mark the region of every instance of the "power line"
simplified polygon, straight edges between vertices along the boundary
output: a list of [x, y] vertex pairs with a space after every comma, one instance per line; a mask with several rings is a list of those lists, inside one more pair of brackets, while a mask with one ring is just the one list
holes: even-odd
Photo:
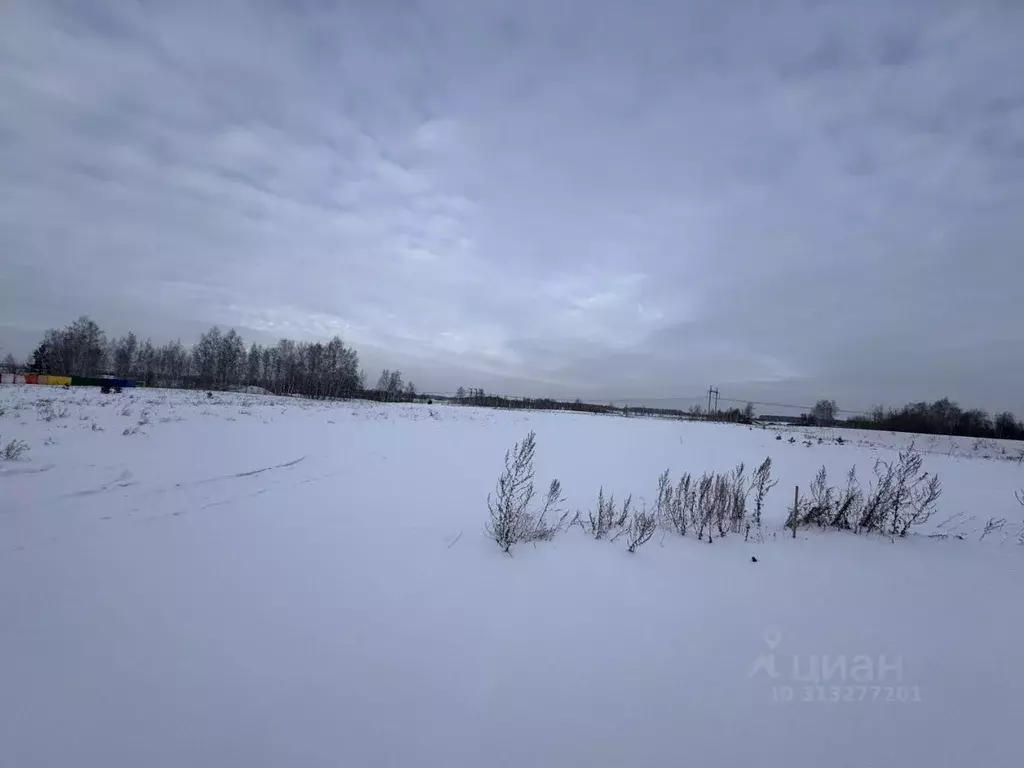
[[[802, 409], [807, 412], [813, 411], [813, 406], [775, 403], [727, 398], [722, 398], [725, 402], [742, 403], [751, 403], [755, 405], [759, 405], [771, 407], [789, 408]], [[836, 408], [836, 413], [861, 414], [866, 413], [868, 409], [861, 410]]]
[[[794, 409], [809, 413], [814, 409], [813, 405], [774, 402], [722, 397], [718, 387], [712, 386], [702, 395], [661, 397], [639, 396], [631, 397], [618, 397], [607, 400], [597, 398], [582, 401], [589, 404], [636, 405], [651, 403], [671, 403], [692, 402], [707, 405], [709, 410], [717, 410], [718, 402], [741, 404], [751, 403], [756, 406], [779, 408]], [[512, 400], [552, 400], [558, 402], [572, 402], [575, 398], [552, 396], [536, 396], [508, 395], [499, 393], [487, 392], [486, 396]], [[856, 415], [869, 413], [870, 409], [850, 409], [836, 408], [837, 413]], [[434, 391], [423, 395], [450, 396], [458, 396], [458, 391], [446, 392]], [[467, 397], [472, 397], [471, 390], [465, 393]]]

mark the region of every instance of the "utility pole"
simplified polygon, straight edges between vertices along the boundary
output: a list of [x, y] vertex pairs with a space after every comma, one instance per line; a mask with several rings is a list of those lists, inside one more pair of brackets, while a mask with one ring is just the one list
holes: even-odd
[[714, 399], [714, 412], [717, 412], [718, 408], [719, 391], [717, 387], [713, 386], [709, 386], [708, 395], [707, 418], [711, 419], [712, 409], [712, 396]]

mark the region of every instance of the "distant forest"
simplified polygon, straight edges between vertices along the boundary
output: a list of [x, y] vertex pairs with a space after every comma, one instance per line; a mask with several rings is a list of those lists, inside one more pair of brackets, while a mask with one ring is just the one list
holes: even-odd
[[1024, 439], [1024, 426], [1010, 411], [999, 413], [993, 418], [986, 411], [978, 409], [963, 409], [956, 403], [944, 398], [931, 403], [925, 402], [912, 403], [898, 409], [875, 408], [869, 415], [847, 419], [844, 425], [853, 428], [858, 428], [929, 434], [1020, 440]]
[[925, 402], [912, 403], [897, 409], [887, 409], [878, 405], [868, 414], [853, 416], [844, 420], [837, 419], [838, 406], [834, 400], [819, 400], [809, 413], [805, 413], [798, 417], [766, 417], [766, 421], [774, 419], [803, 426], [828, 426], [927, 434], [1020, 440], [1024, 438], [1024, 427], [1011, 412], [1002, 412], [993, 418], [986, 411], [978, 409], [964, 410], [956, 403], [944, 398], [931, 403]]
[[[23, 366], [9, 353], [0, 366], [8, 374], [21, 371], [70, 376], [112, 376], [136, 380], [140, 385], [154, 387], [231, 390], [255, 386], [274, 394], [321, 398], [356, 398], [391, 402], [436, 400], [483, 407], [548, 410], [565, 410], [601, 414], [653, 416], [756, 424], [754, 406], [707, 412], [696, 406], [688, 410], [562, 401], [549, 398], [517, 398], [485, 393], [482, 389], [460, 387], [454, 395], [422, 394], [396, 370], [385, 369], [371, 385], [360, 365], [358, 353], [336, 336], [326, 343], [282, 339], [273, 345], [246, 344], [236, 330], [209, 329], [189, 348], [179, 340], [158, 346], [131, 333], [110, 339], [94, 321], [85, 315], [65, 328], [48, 330]], [[964, 410], [946, 398], [932, 403], [914, 403], [894, 410], [877, 407], [869, 414], [844, 420], [836, 419], [838, 409], [834, 401], [820, 400], [810, 412], [794, 420], [800, 424], [1023, 440], [1024, 426], [1012, 413], [1004, 412], [992, 417], [981, 409]]]

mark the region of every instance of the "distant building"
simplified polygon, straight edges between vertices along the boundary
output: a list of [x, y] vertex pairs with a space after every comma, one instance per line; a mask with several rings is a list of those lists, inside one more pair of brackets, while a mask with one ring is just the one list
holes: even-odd
[[762, 423], [802, 424], [806, 422], [806, 416], [798, 416], [770, 415], [766, 414], [758, 417], [758, 421]]

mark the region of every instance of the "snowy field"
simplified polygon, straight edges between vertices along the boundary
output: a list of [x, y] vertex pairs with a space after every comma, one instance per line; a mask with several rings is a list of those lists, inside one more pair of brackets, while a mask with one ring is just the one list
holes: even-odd
[[[904, 540], [780, 529], [797, 484], [805, 489], [823, 463], [835, 485], [854, 464], [866, 481], [876, 458], [889, 459], [913, 437], [886, 433], [778, 429], [559, 413], [505, 412], [448, 406], [321, 403], [274, 397], [139, 390], [122, 394], [23, 386], [0, 388], [0, 440], [24, 440], [30, 451], [18, 460], [0, 461], [0, 767], [183, 766], [785, 766], [1019, 766], [1024, 698], [1024, 547], [1002, 534], [978, 539], [988, 518], [1008, 517], [1005, 534], [1022, 526], [1020, 444], [917, 436], [926, 470], [940, 475], [945, 489], [932, 525]], [[568, 509], [593, 509], [598, 491], [652, 499], [659, 473], [722, 471], [772, 457], [779, 485], [768, 497], [764, 542], [733, 536], [708, 544], [661, 533], [635, 554], [574, 528], [550, 542], [520, 545], [509, 558], [482, 534], [504, 451], [531, 430], [537, 432], [537, 484], [559, 477]], [[953, 515], [963, 540], [927, 536]]]

